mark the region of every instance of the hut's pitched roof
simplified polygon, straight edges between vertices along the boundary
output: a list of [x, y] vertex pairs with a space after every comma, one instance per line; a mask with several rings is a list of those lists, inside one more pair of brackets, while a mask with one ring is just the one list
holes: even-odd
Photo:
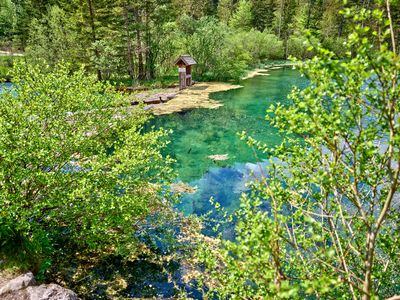
[[175, 64], [179, 65], [181, 61], [185, 66], [187, 66], [194, 65], [198, 63], [189, 55], [183, 55], [179, 57], [175, 62]]

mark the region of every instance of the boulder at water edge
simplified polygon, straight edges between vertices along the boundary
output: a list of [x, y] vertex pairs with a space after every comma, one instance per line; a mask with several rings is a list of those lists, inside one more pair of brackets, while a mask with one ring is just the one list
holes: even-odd
[[5, 282], [0, 285], [0, 299], [5, 300], [79, 300], [78, 296], [75, 293], [56, 284], [43, 284], [39, 286], [35, 286], [36, 283], [33, 275], [30, 271], [29, 273], [24, 274]]

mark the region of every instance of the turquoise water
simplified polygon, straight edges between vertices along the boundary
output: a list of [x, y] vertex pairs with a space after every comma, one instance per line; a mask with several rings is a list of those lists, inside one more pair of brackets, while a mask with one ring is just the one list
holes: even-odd
[[[266, 110], [270, 105], [279, 102], [288, 104], [287, 97], [293, 86], [305, 87], [308, 81], [296, 71], [290, 68], [271, 70], [269, 76], [260, 76], [239, 82], [244, 88], [211, 94], [212, 98], [223, 102], [224, 106], [214, 110], [204, 109], [198, 109], [188, 112], [158, 117], [153, 122], [156, 126], [174, 130], [170, 137], [171, 143], [165, 151], [178, 161], [175, 166], [178, 176], [177, 181], [182, 181], [198, 188], [197, 193], [184, 195], [181, 204], [177, 206], [186, 214], [202, 215], [212, 210], [209, 201], [211, 196], [230, 212], [239, 206], [240, 195], [247, 191], [245, 183], [260, 175], [265, 164], [266, 156], [254, 152], [237, 134], [245, 130], [250, 136], [272, 147], [282, 142], [282, 135], [265, 120]], [[225, 161], [212, 161], [208, 156], [217, 154], [228, 154], [229, 159]]]
[[9, 88], [13, 85], [10, 83], [0, 83], [0, 94], [4, 89], [5, 88]]

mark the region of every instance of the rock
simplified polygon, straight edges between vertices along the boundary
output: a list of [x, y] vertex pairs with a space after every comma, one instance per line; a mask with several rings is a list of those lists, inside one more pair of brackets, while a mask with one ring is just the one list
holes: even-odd
[[192, 194], [197, 192], [197, 186], [193, 187], [183, 182], [176, 182], [178, 183], [173, 183], [171, 186], [172, 191], [178, 193], [183, 193]]
[[27, 287], [35, 284], [34, 275], [30, 272], [25, 274], [24, 274], [17, 277], [9, 281], [3, 285], [0, 289], [0, 296], [17, 291], [23, 289], [27, 288]]
[[270, 75], [266, 69], [257, 69], [250, 71], [247, 75], [241, 78], [243, 80], [244, 80], [256, 77], [257, 76], [266, 76]]
[[163, 104], [151, 104], [146, 106], [145, 105], [144, 110], [149, 110], [155, 107], [162, 105]]
[[0, 287], [0, 299], [3, 300], [79, 300], [78, 296], [73, 292], [58, 285], [54, 284], [35, 286], [36, 282], [35, 282], [33, 274], [30, 272], [19, 276], [15, 278], [4, 282]]
[[30, 300], [77, 300], [79, 299], [77, 295], [75, 293], [68, 289], [62, 288], [61, 286], [54, 284], [50, 284], [46, 285], [44, 284], [39, 286], [29, 287], [26, 290]]
[[168, 94], [167, 95], [167, 99], [170, 100], [176, 97], [177, 95], [177, 93], [170, 93]]
[[216, 161], [222, 161], [227, 160], [229, 159], [229, 155], [227, 154], [222, 154], [218, 155], [211, 155], [207, 157], [210, 159]]

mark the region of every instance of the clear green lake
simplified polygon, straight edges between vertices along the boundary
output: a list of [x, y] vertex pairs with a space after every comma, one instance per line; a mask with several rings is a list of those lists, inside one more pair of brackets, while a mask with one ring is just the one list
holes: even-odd
[[[241, 194], [247, 191], [246, 183], [259, 175], [268, 158], [264, 155], [258, 155], [240, 138], [239, 133], [246, 131], [248, 135], [270, 146], [279, 145], [282, 140], [282, 135], [265, 120], [266, 112], [270, 105], [278, 102], [288, 104], [287, 96], [294, 85], [300, 88], [307, 86], [307, 80], [296, 70], [288, 67], [270, 70], [268, 76], [259, 76], [241, 81], [242, 88], [212, 94], [211, 98], [221, 102], [225, 105], [217, 109], [196, 109], [191, 111], [156, 117], [151, 123], [157, 128], [172, 129], [173, 133], [169, 137], [171, 142], [165, 152], [176, 160], [175, 169], [178, 175], [177, 181], [182, 181], [198, 189], [196, 193], [184, 195], [182, 201], [177, 207], [186, 214], [202, 215], [212, 210], [209, 199], [212, 197], [230, 212], [239, 206]], [[229, 159], [224, 161], [213, 161], [207, 156], [228, 154]]]

